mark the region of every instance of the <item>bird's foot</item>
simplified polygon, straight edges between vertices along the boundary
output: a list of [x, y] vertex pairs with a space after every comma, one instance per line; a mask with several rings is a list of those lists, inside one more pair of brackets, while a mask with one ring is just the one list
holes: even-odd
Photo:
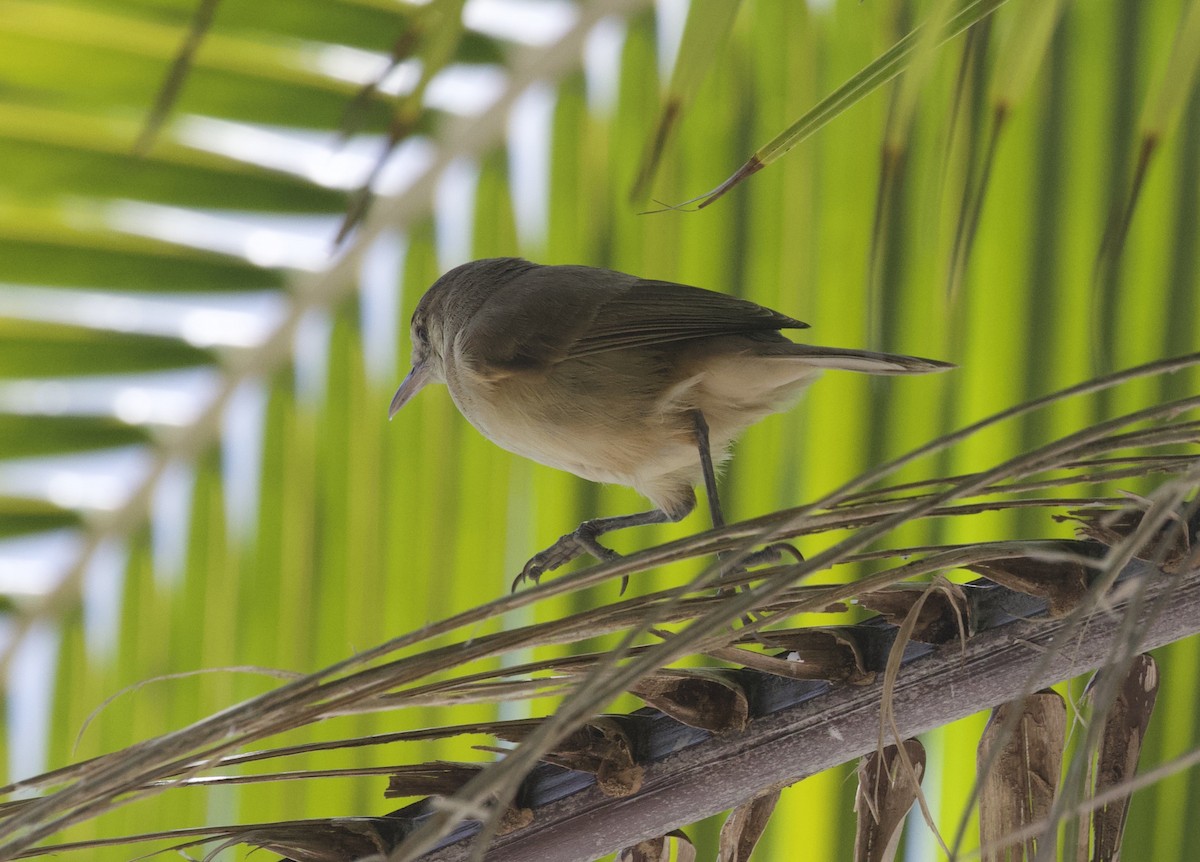
[[[746, 574], [750, 568], [777, 563], [781, 561], [785, 555], [792, 555], [797, 562], [803, 562], [805, 558], [801, 552], [791, 544], [784, 542], [775, 542], [749, 554], [729, 569], [729, 574]], [[735, 594], [739, 589], [730, 587], [720, 587], [717, 595], [728, 596]]]
[[512, 584], [513, 592], [526, 581], [538, 584], [541, 576], [562, 566], [586, 552], [585, 548], [580, 545], [574, 533], [570, 533], [561, 537], [551, 546], [533, 556], [525, 565]]
[[[513, 592], [526, 581], [538, 584], [542, 575], [558, 568], [587, 553], [602, 561], [607, 561], [619, 558], [620, 554], [600, 544], [586, 522], [571, 533], [562, 536], [551, 546], [536, 554], [526, 563], [521, 572], [514, 580], [511, 588]], [[626, 575], [622, 579], [621, 594], [629, 583]]]
[[776, 542], [750, 554], [740, 563], [741, 567], [747, 568], [781, 562], [785, 555], [791, 555], [797, 563], [806, 561], [804, 555], [795, 547], [789, 543], [783, 542]]

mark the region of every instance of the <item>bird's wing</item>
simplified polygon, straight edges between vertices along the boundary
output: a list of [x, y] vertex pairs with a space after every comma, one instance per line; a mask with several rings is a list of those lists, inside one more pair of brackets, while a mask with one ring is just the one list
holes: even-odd
[[643, 279], [599, 269], [576, 266], [551, 266], [535, 268], [512, 279], [493, 293], [464, 328], [460, 338], [460, 354], [480, 374], [503, 374], [544, 368], [565, 360], [618, 350], [639, 348], [703, 337], [805, 328], [807, 324], [748, 301], [686, 285]]
[[752, 302], [712, 291], [664, 281], [637, 280], [630, 288], [604, 303], [590, 328], [575, 342], [570, 351], [571, 357], [585, 356], [608, 351], [651, 346], [696, 338], [806, 328], [807, 324]]

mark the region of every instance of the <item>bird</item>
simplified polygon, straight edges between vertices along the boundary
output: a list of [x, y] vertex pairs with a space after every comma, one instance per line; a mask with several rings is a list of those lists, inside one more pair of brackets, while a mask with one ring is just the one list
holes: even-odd
[[469, 261], [444, 273], [420, 299], [411, 318], [412, 366], [390, 402], [389, 420], [427, 384], [445, 384], [458, 410], [481, 434], [508, 451], [589, 480], [632, 487], [654, 505], [649, 511], [587, 520], [528, 561], [512, 585], [514, 589], [587, 553], [604, 562], [620, 556], [598, 540], [607, 533], [630, 527], [679, 521], [696, 509], [695, 486], [704, 483], [714, 526], [723, 526], [715, 469], [728, 458], [731, 444], [742, 431], [770, 414], [787, 409], [824, 369], [838, 369], [878, 375], [915, 374], [952, 369], [951, 363], [917, 357], [795, 343], [781, 332], [809, 328], [806, 323], [750, 301], [710, 290], [583, 265], [542, 265], [514, 256]]

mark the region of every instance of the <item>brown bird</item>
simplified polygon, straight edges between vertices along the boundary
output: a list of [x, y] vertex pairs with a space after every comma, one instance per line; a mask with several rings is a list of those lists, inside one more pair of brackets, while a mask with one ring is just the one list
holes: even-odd
[[504, 449], [590, 480], [631, 486], [653, 502], [654, 511], [588, 520], [531, 559], [513, 584], [538, 577], [587, 552], [604, 561], [619, 556], [597, 540], [601, 535], [621, 528], [680, 520], [696, 507], [695, 484], [705, 483], [715, 526], [723, 524], [713, 466], [727, 458], [730, 444], [747, 426], [789, 406], [822, 369], [841, 369], [876, 374], [926, 373], [951, 368], [948, 363], [908, 356], [798, 344], [784, 337], [779, 330], [808, 328], [805, 323], [751, 302], [703, 289], [584, 266], [544, 266], [514, 257], [473, 261], [446, 272], [422, 297], [411, 320], [412, 369], [391, 400], [389, 419], [428, 382], [445, 383], [458, 409], [481, 433]]

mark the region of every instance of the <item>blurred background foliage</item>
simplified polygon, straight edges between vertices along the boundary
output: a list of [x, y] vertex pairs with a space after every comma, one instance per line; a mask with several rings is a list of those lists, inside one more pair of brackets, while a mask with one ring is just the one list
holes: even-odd
[[[1199, 349], [1200, 105], [1194, 86], [1200, 23], [1195, 0], [1012, 1], [952, 41], [921, 37], [910, 74], [835, 107], [805, 141], [708, 207], [645, 214], [703, 194], [919, 25], [933, 33], [961, 7], [937, 0], [746, 0], [741, 4], [695, 0], [682, 43], [688, 4], [467, 1], [411, 6], [392, 0], [223, 0], [204, 34], [192, 33], [198, 0], [8, 0], [0, 11], [0, 547], [7, 716], [4, 757], [13, 780], [177, 728], [276, 684], [261, 668], [303, 673], [502, 593], [527, 557], [587, 516], [635, 511], [638, 498], [515, 459], [486, 441], [459, 417], [444, 391], [426, 391], [389, 426], [386, 404], [407, 366], [407, 317], [422, 292], [445, 268], [472, 257], [518, 254], [543, 262], [598, 265], [740, 294], [813, 323], [812, 342], [914, 353], [959, 363], [951, 375], [877, 381], [830, 373], [792, 410], [749, 431], [723, 484], [731, 520], [799, 504], [934, 436], [1097, 373]], [[174, 791], [117, 810], [59, 837], [74, 840], [196, 825], [388, 812], [381, 778], [328, 779]], [[937, 464], [908, 467], [901, 480], [969, 472], [1106, 417], [1195, 391], [1195, 374], [1069, 403], [976, 437]], [[808, 779], [785, 793], [756, 859], [847, 859], [854, 836], [850, 766]], [[1135, 796], [1127, 841], [1155, 860], [1200, 859], [1197, 781], [1183, 773]], [[1190, 640], [1160, 651], [1165, 684], [1143, 761], [1154, 764], [1194, 747], [1200, 734], [1200, 644]], [[926, 792], [937, 821], [952, 829], [971, 787], [981, 715], [929, 735]], [[336, 718], [289, 736], [288, 743], [527, 714], [525, 705], [481, 704]], [[908, 544], [1070, 534], [1037, 509], [906, 527]], [[482, 756], [445, 741], [300, 757], [306, 769]], [[154, 143], [133, 155], [188, 35], [202, 36]], [[635, 195], [666, 93], [684, 109], [651, 180]], [[340, 248], [333, 239], [380, 156], [395, 148], [376, 179], [382, 198]], [[699, 517], [614, 538], [622, 551], [700, 530]], [[614, 597], [597, 590], [536, 607], [545, 620]], [[510, 113], [488, 104], [508, 84], [537, 80]], [[691, 563], [634, 581], [636, 592], [680, 582]], [[212, 667], [232, 670], [164, 679], [115, 698], [80, 732], [92, 711], [128, 685]], [[903, 859], [932, 859], [932, 843], [917, 824]], [[551, 74], [530, 70], [529, 58], [552, 55]], [[710, 821], [691, 831], [703, 845], [716, 835]], [[567, 35], [599, 18], [582, 43]]]

